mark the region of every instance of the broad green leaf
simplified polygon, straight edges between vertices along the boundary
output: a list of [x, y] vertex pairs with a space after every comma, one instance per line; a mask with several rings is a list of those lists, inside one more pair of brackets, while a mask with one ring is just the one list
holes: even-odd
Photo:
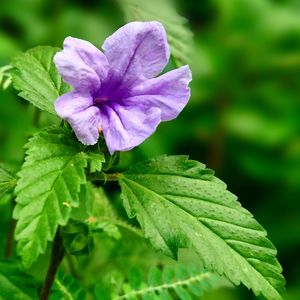
[[0, 259], [0, 300], [8, 300], [6, 299], [15, 300], [29, 300], [38, 299], [38, 292], [37, 286], [33, 278], [25, 272], [17, 262], [6, 260]]
[[257, 294], [262, 294], [268, 299], [282, 299], [281, 294], [284, 289], [284, 279], [281, 274], [282, 269], [276, 258], [276, 250], [271, 242], [267, 239], [265, 231], [247, 210], [242, 208], [235, 195], [227, 191], [225, 183], [213, 176], [212, 172], [199, 162], [190, 160], [185, 156], [162, 156], [155, 159], [135, 165], [126, 173], [120, 176], [119, 181], [121, 185], [124, 204], [129, 217], [136, 217], [143, 228], [145, 236], [149, 238], [155, 249], [176, 258], [178, 248], [190, 247], [196, 251], [207, 269], [223, 274], [235, 284], [242, 283]]
[[159, 0], [154, 0], [150, 1], [146, 0], [120, 0], [119, 2], [125, 13], [126, 21], [151, 21], [156, 20], [162, 23], [167, 31], [168, 39], [171, 49], [171, 55], [177, 67], [188, 63], [193, 42], [192, 39], [192, 33], [186, 26], [187, 20], [179, 15], [177, 13], [173, 5], [172, 1], [168, 0], [163, 1]]
[[60, 270], [57, 275], [55, 279], [54, 284], [51, 290], [50, 300], [82, 300], [86, 299], [86, 291], [82, 289], [79, 282], [76, 280], [70, 275], [65, 274]]
[[12, 173], [4, 164], [0, 164], [0, 197], [1, 197], [7, 192], [11, 190], [15, 187], [16, 183], [16, 179]]
[[13, 217], [18, 220], [16, 228], [15, 237], [18, 241], [17, 252], [22, 258], [24, 264], [27, 268], [37, 259], [38, 255], [46, 250], [47, 241], [52, 241], [56, 232], [58, 225], [66, 225], [72, 208], [79, 205], [79, 193], [81, 185], [86, 183], [85, 173], [84, 170], [87, 165], [87, 160], [84, 152], [83, 145], [76, 141], [72, 134], [69, 130], [60, 128], [53, 127], [42, 131], [31, 138], [26, 146], [26, 158], [21, 170], [18, 174], [19, 178], [15, 192], [17, 196], [16, 200], [17, 204], [13, 213]]
[[30, 102], [38, 108], [49, 112], [56, 115], [54, 108], [54, 103], [58, 96], [70, 90], [70, 88], [62, 79], [58, 73], [53, 61], [54, 54], [60, 49], [47, 46], [38, 46], [38, 47], [31, 49], [24, 53], [21, 53], [13, 58], [12, 65], [15, 68], [12, 73], [12, 80], [15, 88], [20, 91], [18, 95]]

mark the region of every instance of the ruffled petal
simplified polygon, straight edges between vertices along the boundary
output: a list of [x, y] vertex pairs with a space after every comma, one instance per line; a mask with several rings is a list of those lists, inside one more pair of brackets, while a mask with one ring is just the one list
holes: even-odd
[[60, 117], [64, 119], [70, 124], [76, 135], [79, 141], [86, 145], [93, 145], [97, 143], [99, 136], [99, 130], [101, 123], [99, 108], [93, 106], [93, 100], [89, 94], [84, 94], [74, 91], [73, 91], [59, 97], [55, 103], [55, 107], [56, 111]]
[[167, 64], [170, 56], [170, 52], [165, 30], [163, 26], [158, 22], [155, 21], [151, 22], [132, 22], [122, 27], [109, 37], [105, 41], [102, 47], [111, 67], [114, 71], [117, 77], [121, 78], [124, 84], [128, 86], [156, 76], [162, 71]]
[[152, 108], [145, 112], [142, 107], [137, 106], [133, 107], [129, 110], [119, 104], [115, 103], [110, 105], [103, 105], [101, 108], [101, 116], [103, 132], [107, 146], [111, 154], [117, 151], [126, 151], [131, 149], [140, 144], [154, 132], [161, 120], [160, 119], [161, 111], [157, 108]]
[[55, 64], [60, 74], [64, 80], [75, 88], [82, 90], [95, 90], [99, 88], [101, 83], [105, 80], [108, 72], [108, 62], [104, 54], [98, 49], [90, 43], [86, 41], [70, 37], [67, 37], [64, 41], [64, 46], [63, 50], [57, 53], [54, 58]]
[[143, 106], [145, 111], [153, 107], [160, 108], [162, 121], [167, 121], [176, 118], [186, 105], [190, 97], [190, 92], [189, 83], [192, 79], [190, 70], [188, 66], [183, 66], [183, 67], [173, 70], [156, 78], [147, 80], [132, 88], [129, 98], [123, 100], [125, 106], [132, 107], [136, 105]]

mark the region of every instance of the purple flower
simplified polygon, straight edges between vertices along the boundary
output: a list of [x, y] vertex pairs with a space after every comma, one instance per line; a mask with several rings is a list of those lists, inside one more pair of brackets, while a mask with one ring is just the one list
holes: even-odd
[[156, 77], [168, 63], [170, 53], [165, 30], [159, 22], [132, 22], [122, 27], [106, 39], [102, 47], [105, 53], [103, 53], [89, 42], [71, 37], [66, 38], [64, 42], [64, 49], [55, 55], [54, 61], [59, 72], [67, 83], [73, 86], [74, 90], [59, 97], [55, 103], [55, 108], [59, 116], [69, 122], [77, 137], [83, 144], [90, 145], [97, 143], [99, 132], [103, 132], [106, 143], [110, 153], [129, 150], [141, 143], [153, 133], [160, 122], [175, 119], [190, 99], [190, 90], [188, 85], [191, 80], [191, 72], [187, 65]]

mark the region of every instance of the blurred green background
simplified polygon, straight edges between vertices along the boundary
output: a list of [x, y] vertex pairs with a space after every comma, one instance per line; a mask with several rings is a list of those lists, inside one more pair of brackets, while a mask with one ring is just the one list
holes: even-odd
[[[194, 35], [194, 47], [190, 65], [193, 71], [192, 97], [188, 106], [176, 120], [161, 124], [156, 133], [137, 149], [121, 156], [122, 165], [161, 154], [188, 154], [216, 171], [216, 175], [226, 182], [230, 190], [239, 196], [241, 204], [251, 211], [259, 222], [267, 229], [270, 238], [277, 247], [287, 282], [287, 300], [300, 300], [300, 134], [300, 0], [277, 1], [265, 0], [201, 0], [177, 0], [178, 12], [187, 18]], [[68, 0], [0, 0], [0, 67], [9, 63], [12, 56], [16, 53], [38, 45], [62, 46], [63, 39], [69, 35], [88, 40], [100, 47], [104, 39], [126, 22], [117, 2], [107, 0]], [[36, 130], [32, 124], [34, 109], [25, 101], [17, 97], [17, 93], [10, 87], [0, 93], [0, 160], [17, 166], [24, 157], [23, 146], [28, 137]], [[223, 289], [207, 295], [205, 299], [255, 299], [244, 288], [232, 289]], [[0, 204], [0, 215], [1, 247], [4, 243], [9, 214], [9, 205], [4, 200]], [[94, 281], [104, 273], [103, 263], [96, 256], [88, 269]], [[128, 258], [128, 266], [132, 257], [139, 257], [139, 245], [131, 235], [125, 243], [129, 250], [131, 245], [135, 250], [123, 255]], [[107, 255], [107, 264], [117, 261], [119, 252], [115, 250]], [[43, 113], [40, 127], [57, 121]], [[160, 259], [150, 248], [148, 265]], [[89, 285], [89, 280], [83, 279], [84, 284]], [[110, 190], [116, 190], [117, 186], [110, 186]], [[109, 240], [110, 249], [115, 249]]]

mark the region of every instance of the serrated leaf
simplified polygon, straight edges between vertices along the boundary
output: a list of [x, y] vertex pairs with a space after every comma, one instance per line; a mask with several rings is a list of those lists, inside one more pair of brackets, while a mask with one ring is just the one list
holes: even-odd
[[15, 300], [29, 300], [38, 299], [38, 295], [37, 291], [38, 291], [37, 285], [32, 277], [25, 272], [17, 262], [6, 260], [0, 259], [0, 300], [8, 300], [6, 299]]
[[175, 258], [177, 257], [178, 248], [191, 247], [197, 252], [207, 268], [223, 274], [235, 284], [242, 283], [257, 294], [262, 294], [268, 299], [282, 299], [281, 294], [284, 289], [284, 279], [281, 274], [282, 269], [276, 258], [276, 250], [271, 242], [267, 239], [265, 231], [247, 210], [242, 208], [236, 197], [226, 189], [225, 183], [213, 176], [211, 171], [206, 169], [204, 165], [195, 161], [190, 161], [187, 156], [162, 156], [157, 158], [137, 165], [133, 167], [119, 178], [122, 190], [122, 195], [128, 216], [137, 218], [143, 229], [146, 237], [150, 240], [155, 249]]
[[54, 284], [51, 290], [50, 300], [82, 300], [86, 299], [86, 291], [82, 289], [79, 282], [72, 277], [71, 275], [65, 274], [60, 270], [57, 275], [55, 279]]
[[82, 150], [82, 146], [73, 136], [69, 130], [54, 127], [41, 131], [30, 139], [26, 146], [26, 158], [20, 172], [17, 174], [19, 178], [15, 192], [17, 196], [16, 200], [17, 204], [13, 213], [13, 217], [18, 220], [15, 233], [15, 237], [18, 241], [17, 252], [22, 258], [24, 264], [27, 268], [37, 259], [38, 255], [46, 250], [47, 241], [52, 241], [56, 232], [58, 225], [66, 225], [72, 208], [79, 205], [79, 199], [78, 195], [82, 184], [85, 184], [86, 180], [84, 170], [87, 165], [87, 161]]
[[12, 59], [12, 66], [15, 68], [12, 72], [12, 80], [14, 88], [20, 91], [18, 95], [42, 110], [48, 111], [53, 114], [56, 114], [54, 107], [54, 103], [58, 96], [65, 93], [70, 90], [70, 86], [64, 82], [63, 82], [61, 77], [58, 73], [53, 61], [54, 54], [60, 49], [47, 46], [38, 46], [16, 56]]
[[192, 40], [193, 34], [186, 26], [187, 20], [179, 15], [178, 14], [173, 6], [172, 1], [167, 0], [163, 1], [159, 0], [154, 0], [150, 1], [146, 0], [120, 0], [119, 2], [125, 13], [126, 21], [151, 21], [156, 20], [162, 23], [167, 31], [168, 39], [171, 49], [171, 54], [177, 67], [188, 63], [193, 42]]
[[8, 168], [8, 167], [3, 164], [0, 164], [0, 197], [1, 197], [6, 193], [14, 188], [16, 184], [16, 178]]

